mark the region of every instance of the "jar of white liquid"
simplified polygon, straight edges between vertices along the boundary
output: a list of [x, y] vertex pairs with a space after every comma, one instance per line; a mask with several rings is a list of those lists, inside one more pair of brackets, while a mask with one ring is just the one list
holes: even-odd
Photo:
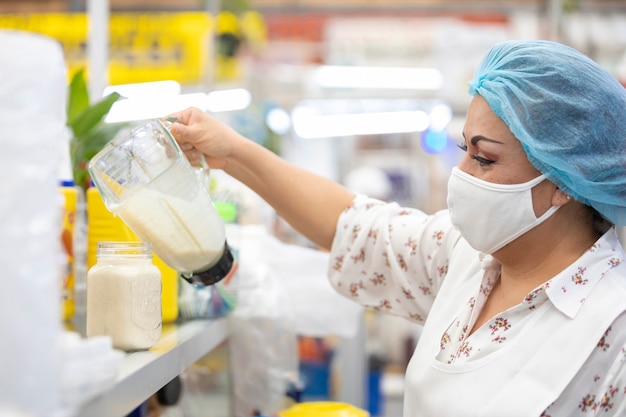
[[97, 250], [97, 263], [89, 269], [87, 276], [86, 315], [86, 331], [87, 337], [103, 335], [110, 336], [115, 348], [128, 351], [148, 349], [156, 344], [161, 335], [162, 318], [161, 309], [161, 280], [160, 271], [152, 262], [152, 250], [150, 242], [99, 242]]

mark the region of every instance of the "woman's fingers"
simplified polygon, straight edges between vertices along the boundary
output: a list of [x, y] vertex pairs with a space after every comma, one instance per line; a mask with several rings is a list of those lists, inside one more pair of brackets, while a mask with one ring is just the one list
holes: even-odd
[[191, 143], [185, 142], [184, 142], [180, 144], [180, 147], [183, 152], [185, 152], [190, 151], [194, 149], [194, 147]]

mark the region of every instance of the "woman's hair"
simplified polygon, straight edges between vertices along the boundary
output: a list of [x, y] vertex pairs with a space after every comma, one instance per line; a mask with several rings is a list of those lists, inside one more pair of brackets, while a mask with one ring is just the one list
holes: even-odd
[[615, 225], [605, 218], [595, 209], [589, 205], [585, 205], [585, 207], [589, 212], [592, 218], [594, 231], [601, 235]]

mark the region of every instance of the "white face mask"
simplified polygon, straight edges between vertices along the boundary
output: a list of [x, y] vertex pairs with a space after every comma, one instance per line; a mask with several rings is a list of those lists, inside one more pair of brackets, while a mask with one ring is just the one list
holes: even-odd
[[559, 207], [554, 205], [544, 213], [541, 217], [537, 218], [534, 213], [531, 189], [545, 179], [545, 175], [541, 175], [528, 182], [520, 184], [499, 184], [483, 181], [466, 173], [455, 167], [452, 171], [448, 184], [448, 193], [447, 202], [452, 223], [473, 248], [484, 253], [491, 254], [540, 224], [554, 214]]

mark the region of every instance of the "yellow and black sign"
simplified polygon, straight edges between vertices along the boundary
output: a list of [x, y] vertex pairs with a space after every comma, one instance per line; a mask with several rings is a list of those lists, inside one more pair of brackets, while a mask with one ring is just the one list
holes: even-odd
[[[109, 62], [108, 75], [110, 84], [119, 84], [154, 81], [169, 79], [178, 81], [182, 84], [200, 82], [206, 74], [211, 54], [211, 37], [218, 32], [216, 21], [221, 20], [219, 15], [215, 18], [205, 12], [179, 12], [177, 13], [111, 13], [109, 20]], [[46, 13], [44, 14], [14, 14], [0, 15], [0, 29], [13, 29], [40, 33], [56, 39], [62, 44], [70, 76], [80, 68], [87, 67], [88, 16], [84, 13]], [[248, 22], [251, 16], [247, 15], [242, 18], [242, 22]], [[257, 14], [256, 27], [263, 27], [259, 23]]]
[[[266, 35], [264, 21], [259, 13], [248, 11], [237, 17], [225, 11], [215, 16], [202, 12], [152, 13], [112, 13], [109, 17], [109, 62], [108, 75], [110, 84], [122, 84], [166, 80], [175, 80], [185, 85], [201, 82], [209, 70], [220, 80], [236, 79], [239, 75], [239, 63], [236, 56], [223, 55], [221, 38], [235, 37], [252, 49], [257, 49], [264, 44]], [[0, 14], [0, 29], [13, 29], [39, 33], [58, 40], [63, 47], [70, 77], [79, 69], [87, 67], [87, 44], [89, 21], [88, 15], [84, 13], [35, 13], [31, 14]], [[212, 35], [218, 39], [216, 54], [211, 53]], [[215, 68], [208, 68], [213, 55]]]

